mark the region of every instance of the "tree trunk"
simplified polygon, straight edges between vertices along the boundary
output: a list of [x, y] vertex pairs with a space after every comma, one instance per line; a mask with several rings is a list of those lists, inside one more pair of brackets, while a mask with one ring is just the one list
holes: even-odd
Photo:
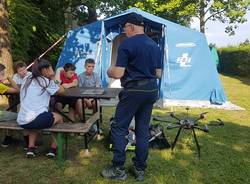
[[203, 0], [201, 0], [200, 3], [199, 15], [200, 23], [200, 32], [205, 33], [205, 4]]
[[6, 0], [0, 0], [0, 63], [4, 64], [7, 70], [6, 71], [6, 75], [8, 76], [12, 76], [13, 72], [13, 64], [11, 52], [11, 47], [9, 35], [8, 28], [9, 24], [8, 19], [7, 5]]

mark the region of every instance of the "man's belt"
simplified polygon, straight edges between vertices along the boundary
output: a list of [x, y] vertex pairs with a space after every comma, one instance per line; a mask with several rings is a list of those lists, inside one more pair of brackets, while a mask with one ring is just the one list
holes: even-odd
[[124, 86], [124, 88], [130, 88], [134, 87], [141, 86], [145, 85], [151, 82], [156, 82], [156, 79], [154, 78], [149, 78], [151, 79], [146, 79], [131, 81], [127, 82]]

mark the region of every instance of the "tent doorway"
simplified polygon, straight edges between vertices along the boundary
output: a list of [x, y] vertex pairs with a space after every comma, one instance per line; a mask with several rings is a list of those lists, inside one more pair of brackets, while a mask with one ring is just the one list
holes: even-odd
[[[111, 45], [110, 64], [111, 66], [115, 66], [117, 58], [118, 50], [118, 49], [120, 45], [127, 37], [125, 33], [123, 32], [116, 36], [112, 41]], [[162, 29], [155, 29], [151, 27], [147, 26], [146, 25], [145, 32], [146, 34], [159, 45], [161, 45], [160, 43], [162, 39]], [[119, 88], [121, 87], [120, 80], [118, 79], [114, 79], [110, 78], [109, 80], [109, 84], [108, 86], [112, 88]], [[163, 49], [162, 47], [161, 49]]]
[[[113, 66], [115, 66], [117, 58], [118, 50], [119, 47], [123, 40], [124, 41], [127, 37], [125, 33], [122, 33], [118, 35], [112, 40], [111, 49], [110, 65]], [[109, 83], [109, 87], [114, 88], [120, 88], [121, 86], [120, 81], [121, 80], [117, 79], [110, 78]]]

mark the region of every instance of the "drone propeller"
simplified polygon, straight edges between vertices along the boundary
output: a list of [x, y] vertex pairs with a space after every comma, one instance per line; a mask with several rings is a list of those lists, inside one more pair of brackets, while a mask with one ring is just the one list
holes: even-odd
[[154, 115], [153, 120], [163, 122], [170, 122], [170, 121], [162, 119], [162, 117], [156, 116], [155, 117]]
[[193, 122], [197, 122], [197, 121], [205, 118], [205, 114], [209, 113], [208, 112], [204, 112], [200, 114], [200, 116]]

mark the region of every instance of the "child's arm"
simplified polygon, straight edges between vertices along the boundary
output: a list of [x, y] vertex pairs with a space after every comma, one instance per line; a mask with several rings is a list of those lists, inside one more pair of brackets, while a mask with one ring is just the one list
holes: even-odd
[[62, 95], [65, 93], [65, 90], [63, 86], [58, 84], [58, 81], [57, 81], [55, 76], [52, 76], [49, 78], [55, 82], [55, 84], [59, 85], [59, 89], [55, 92], [55, 94]]
[[11, 77], [7, 77], [7, 78], [10, 83], [11, 87], [12, 87], [19, 90], [19, 87], [16, 83]]
[[61, 84], [60, 74], [61, 68], [59, 71], [59, 68], [56, 72], [54, 80], [58, 82], [57, 83]]
[[18, 89], [11, 87], [7, 89], [6, 93], [12, 93], [10, 94], [14, 93], [12, 94], [17, 93], [20, 91]]
[[18, 93], [18, 90], [12, 87], [10, 87], [1, 82], [0, 85], [0, 94], [9, 93]]
[[99, 76], [97, 74], [96, 83], [96, 87], [102, 87], [101, 82], [101, 80]]
[[67, 88], [76, 87], [78, 84], [78, 80], [76, 79], [74, 79], [73, 82], [69, 83], [65, 83], [61, 85], [65, 88]]
[[15, 93], [19, 92], [19, 87], [12, 78], [8, 77], [7, 76], [7, 80], [8, 80], [10, 84], [10, 88], [6, 91], [9, 93]]
[[55, 94], [59, 95], [63, 95], [65, 92], [65, 90], [63, 86], [61, 84], [60, 87], [56, 92]]

